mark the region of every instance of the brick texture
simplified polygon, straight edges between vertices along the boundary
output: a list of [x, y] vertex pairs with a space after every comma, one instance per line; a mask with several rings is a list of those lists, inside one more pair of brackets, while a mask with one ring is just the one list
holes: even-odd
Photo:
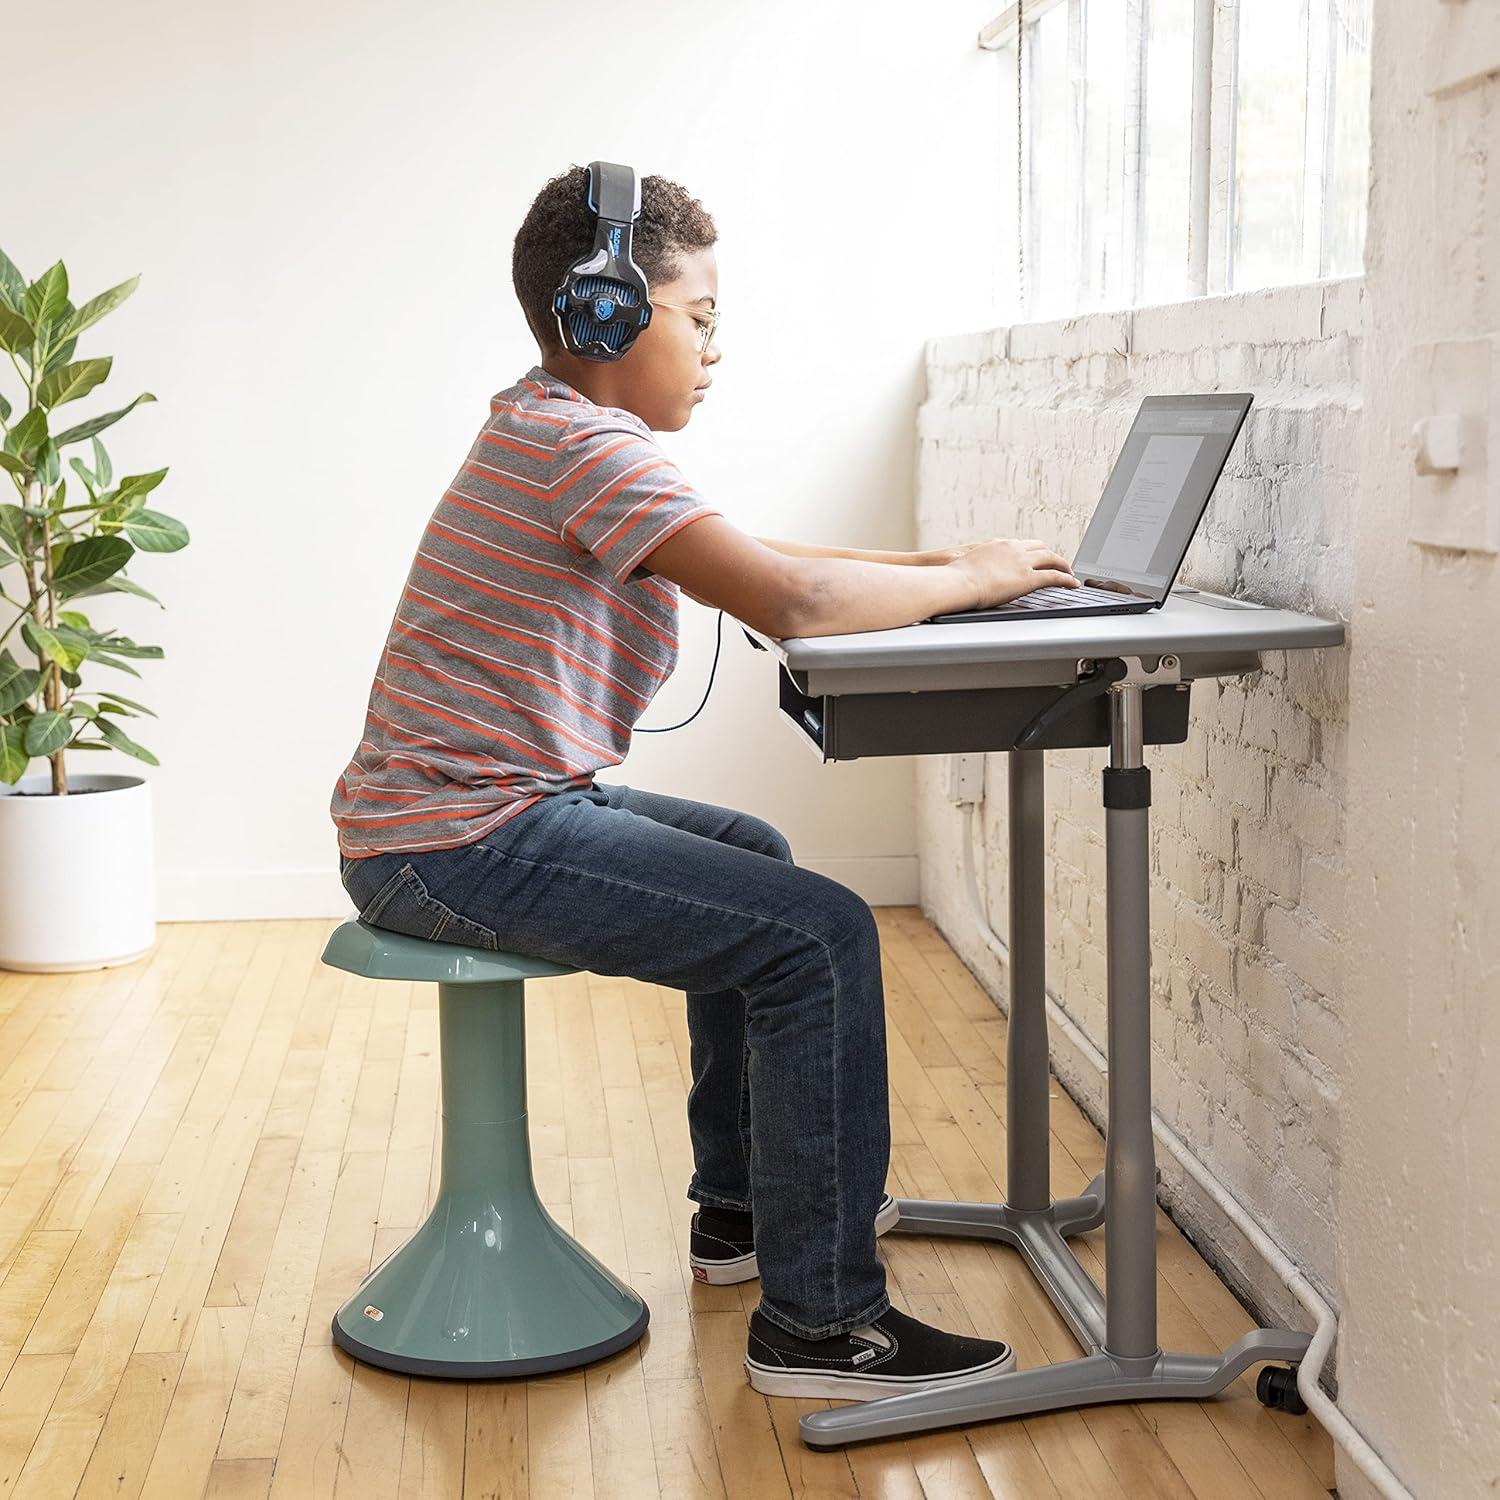
[[[1338, 1105], [1343, 1006], [1337, 944], [1344, 908], [1343, 822], [1348, 668], [1342, 652], [1269, 654], [1256, 677], [1196, 683], [1188, 743], [1147, 751], [1153, 774], [1153, 1034], [1155, 1102], [1190, 1147], [1225, 1181], [1332, 1301], [1337, 1302], [1333, 1191], [1339, 1155]], [[1350, 279], [930, 341], [918, 460], [919, 546], [1001, 535], [1052, 537], [1068, 555], [1079, 541], [1141, 396], [1209, 387], [1253, 390], [1256, 402], [1185, 564], [1181, 582], [1328, 617], [1347, 618], [1352, 588], [1349, 547], [1358, 501], [1360, 280]], [[1105, 1031], [1103, 751], [1048, 753], [1047, 777], [1049, 986], [1101, 1049]], [[1004, 974], [972, 922], [959, 859], [966, 817], [944, 799], [941, 756], [918, 761], [922, 907], [990, 990], [1003, 1000]], [[1164, 1199], [1247, 1297], [1267, 1314], [1289, 1315], [1290, 1299], [1168, 1158], [1162, 1161]], [[987, 758], [981, 881], [993, 927], [1006, 936], [1005, 756]], [[1095, 1119], [1102, 1120], [1102, 1080], [1053, 1038], [1063, 1080]]]

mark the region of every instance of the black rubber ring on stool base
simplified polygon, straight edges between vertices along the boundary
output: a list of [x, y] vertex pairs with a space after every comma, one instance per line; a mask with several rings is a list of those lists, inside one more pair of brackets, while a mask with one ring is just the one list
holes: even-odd
[[523, 1377], [560, 1371], [595, 1362], [628, 1347], [642, 1337], [649, 1322], [649, 1306], [643, 1306], [640, 1318], [623, 1332], [599, 1343], [574, 1350], [539, 1357], [486, 1362], [437, 1360], [393, 1354], [364, 1344], [342, 1330], [336, 1313], [332, 1321], [333, 1341], [352, 1357], [372, 1366], [406, 1374], [467, 1380]]

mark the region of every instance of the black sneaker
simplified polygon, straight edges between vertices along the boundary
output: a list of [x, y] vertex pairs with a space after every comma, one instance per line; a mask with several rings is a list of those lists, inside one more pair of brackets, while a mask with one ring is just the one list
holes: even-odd
[[825, 1340], [809, 1341], [784, 1331], [756, 1309], [750, 1320], [745, 1365], [752, 1388], [766, 1395], [863, 1400], [937, 1386], [957, 1385], [1006, 1372], [1015, 1366], [1014, 1352], [1006, 1342], [942, 1332], [892, 1308], [868, 1325]]
[[[704, 1207], [691, 1217], [690, 1262], [695, 1281], [716, 1285], [734, 1284], [758, 1277], [758, 1265], [753, 1243], [752, 1215], [746, 1212]], [[883, 1197], [876, 1214], [875, 1229], [878, 1238], [899, 1220], [899, 1208], [888, 1192]]]

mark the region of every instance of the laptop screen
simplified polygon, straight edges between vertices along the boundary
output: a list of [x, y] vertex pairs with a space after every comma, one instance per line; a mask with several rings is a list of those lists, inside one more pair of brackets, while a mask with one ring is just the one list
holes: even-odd
[[1251, 403], [1250, 394], [1149, 396], [1142, 402], [1072, 565], [1078, 579], [1123, 583], [1160, 603], [1168, 594]]

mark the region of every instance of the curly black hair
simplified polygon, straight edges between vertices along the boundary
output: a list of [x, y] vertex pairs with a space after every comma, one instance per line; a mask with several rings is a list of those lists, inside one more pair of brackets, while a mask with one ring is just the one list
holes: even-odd
[[[562, 348], [551, 301], [567, 269], [593, 247], [596, 221], [587, 204], [587, 167], [575, 165], [547, 182], [531, 205], [515, 237], [512, 264], [513, 283], [528, 324], [544, 354]], [[650, 284], [671, 282], [680, 272], [679, 250], [711, 247], [717, 240], [716, 225], [701, 203], [677, 183], [655, 174], [641, 178], [641, 213], [634, 226], [631, 254]]]

